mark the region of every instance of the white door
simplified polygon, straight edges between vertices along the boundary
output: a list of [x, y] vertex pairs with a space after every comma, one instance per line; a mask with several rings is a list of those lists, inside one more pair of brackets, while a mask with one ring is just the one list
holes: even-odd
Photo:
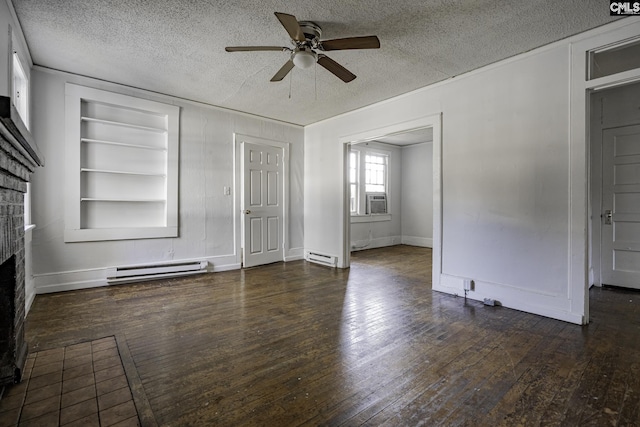
[[602, 132], [603, 171], [602, 190], [602, 280], [603, 284], [640, 289], [640, 125], [613, 127]]
[[283, 166], [283, 150], [277, 147], [243, 142], [242, 174], [243, 182], [242, 211], [243, 223], [243, 266], [248, 267], [275, 262], [283, 260], [283, 196], [282, 192]]

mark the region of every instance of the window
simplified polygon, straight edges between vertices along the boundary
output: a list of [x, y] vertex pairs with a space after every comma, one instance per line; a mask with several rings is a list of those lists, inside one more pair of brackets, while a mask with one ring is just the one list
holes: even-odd
[[[29, 130], [29, 80], [18, 54], [14, 50], [12, 57], [12, 94], [11, 99], [25, 127]], [[31, 214], [31, 184], [27, 183], [27, 189], [24, 195], [24, 221], [25, 229], [32, 227]]]
[[589, 53], [589, 80], [607, 76], [635, 69], [640, 68], [640, 40], [635, 40], [624, 44], [597, 50]]
[[350, 210], [353, 215], [358, 213], [359, 178], [358, 167], [359, 153], [355, 151], [351, 151], [349, 154], [349, 171], [350, 193]]
[[69, 196], [66, 205], [65, 242], [173, 237], [178, 235], [177, 223], [178, 211], [177, 195], [178, 189], [178, 133], [179, 107], [71, 84], [66, 85], [66, 134], [67, 188]]
[[12, 92], [12, 100], [25, 126], [29, 129], [29, 119], [28, 115], [29, 109], [29, 81], [21, 62], [17, 52], [13, 52], [12, 71], [12, 81], [13, 85]]
[[386, 193], [386, 176], [387, 156], [370, 154], [365, 154], [365, 192], [370, 193], [374, 192], [381, 193]]
[[[367, 215], [383, 213], [387, 214], [387, 204], [386, 200], [388, 191], [388, 172], [389, 154], [384, 153], [379, 150], [372, 149], [365, 145], [361, 146], [353, 145], [349, 154], [349, 174], [350, 196], [350, 211], [352, 215]], [[373, 201], [377, 209], [371, 210], [371, 202]], [[384, 200], [383, 204], [377, 202]], [[380, 208], [384, 205], [384, 209]]]

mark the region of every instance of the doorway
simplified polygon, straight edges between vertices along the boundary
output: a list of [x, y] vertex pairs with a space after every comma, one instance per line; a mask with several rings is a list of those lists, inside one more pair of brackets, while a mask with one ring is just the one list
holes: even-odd
[[239, 196], [240, 246], [241, 250], [240, 259], [243, 267], [250, 267], [284, 261], [287, 241], [287, 209], [289, 144], [270, 140], [240, 135], [236, 135], [236, 161], [239, 166], [239, 179], [240, 187]]
[[590, 120], [591, 148], [590, 180], [591, 190], [591, 228], [590, 251], [591, 255], [590, 284], [598, 286], [609, 285], [640, 289], [640, 83], [636, 83], [594, 92], [590, 96], [591, 115]]
[[[398, 207], [403, 195], [400, 185], [402, 144], [409, 146], [413, 143], [430, 144], [429, 149], [424, 151], [429, 153], [430, 159], [425, 155], [424, 162], [428, 162], [431, 169], [431, 179], [430, 192], [426, 191], [422, 194], [419, 184], [414, 192], [419, 197], [429, 197], [431, 203], [429, 209], [431, 215], [422, 215], [423, 223], [430, 222], [431, 237], [425, 236], [419, 241], [421, 246], [429, 246], [433, 247], [432, 256], [432, 284], [435, 288], [440, 284], [441, 262], [442, 207], [441, 198], [442, 187], [441, 168], [441, 115], [439, 114], [407, 122], [340, 138], [344, 148], [344, 178], [343, 247], [344, 267], [349, 267], [352, 245], [360, 246], [372, 242], [368, 247], [385, 246], [385, 244], [397, 244], [402, 243], [402, 231], [396, 235], [393, 231], [378, 241], [374, 241], [376, 236], [369, 237], [369, 229], [373, 230], [373, 226], [365, 229], [364, 236], [361, 229], [358, 236], [352, 235], [352, 225], [355, 229], [360, 226], [359, 219], [352, 219], [351, 176], [351, 148], [363, 144], [383, 144], [382, 146], [396, 150], [398, 154], [397, 166], [400, 170], [397, 176], [398, 181], [397, 194], [393, 193], [388, 195], [388, 202], [391, 207], [395, 202]], [[370, 217], [365, 221], [370, 221], [369, 225], [379, 223], [383, 228], [392, 224], [391, 220], [372, 222]], [[417, 240], [407, 239], [406, 244], [417, 244]], [[424, 137], [425, 133], [431, 135], [428, 142]], [[388, 213], [393, 218], [394, 213], [392, 207]], [[399, 207], [395, 215], [400, 215]], [[424, 219], [431, 216], [430, 221]], [[411, 142], [411, 138], [418, 138]]]
[[427, 127], [387, 136], [383, 136], [370, 141], [351, 143], [349, 149], [349, 191], [351, 216], [350, 241], [350, 250], [355, 251], [404, 244], [431, 248], [433, 244], [433, 128]]

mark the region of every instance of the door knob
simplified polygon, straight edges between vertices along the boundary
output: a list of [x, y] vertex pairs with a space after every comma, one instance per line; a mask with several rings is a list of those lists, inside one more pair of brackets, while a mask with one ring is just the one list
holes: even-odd
[[247, 215], [251, 213], [251, 210], [244, 210], [244, 213]]

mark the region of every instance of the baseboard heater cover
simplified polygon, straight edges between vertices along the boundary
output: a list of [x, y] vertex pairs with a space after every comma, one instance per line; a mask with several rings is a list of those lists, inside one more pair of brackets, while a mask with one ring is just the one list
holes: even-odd
[[312, 251], [306, 253], [305, 259], [310, 262], [312, 262], [327, 266], [333, 267], [337, 267], [337, 257], [330, 255], [322, 254], [318, 252], [310, 252]]
[[208, 262], [203, 260], [196, 261], [188, 261], [148, 264], [144, 265], [137, 265], [112, 267], [107, 270], [107, 283], [125, 283], [167, 278], [206, 273], [207, 271]]

